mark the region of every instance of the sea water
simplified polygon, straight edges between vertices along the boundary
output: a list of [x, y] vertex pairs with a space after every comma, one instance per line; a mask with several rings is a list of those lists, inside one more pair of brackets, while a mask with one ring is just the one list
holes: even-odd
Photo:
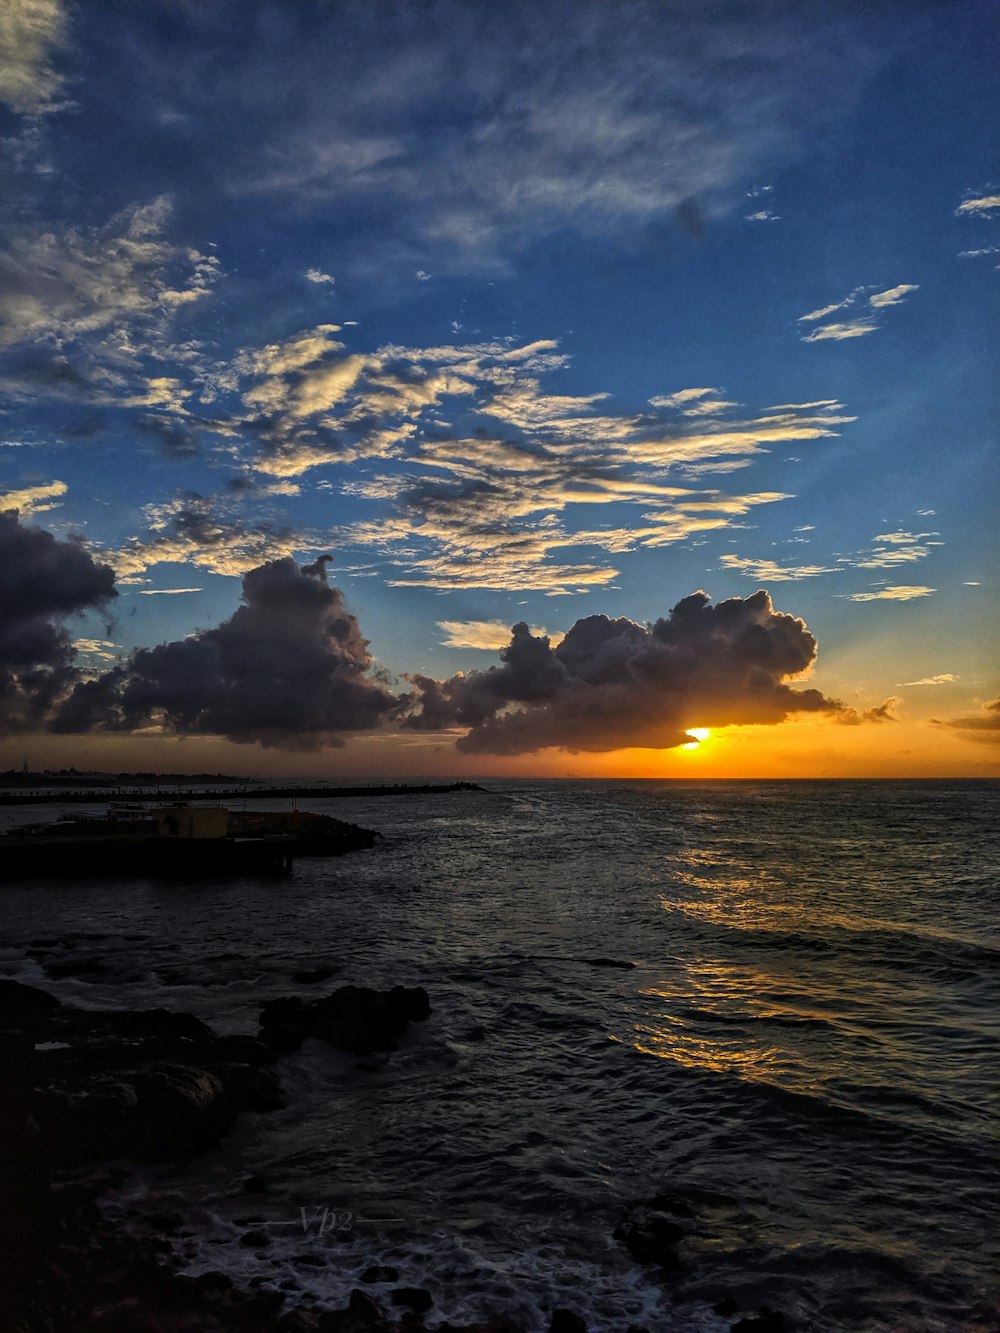
[[[254, 1031], [262, 1003], [281, 995], [321, 995], [341, 984], [426, 986], [434, 1012], [391, 1055], [359, 1060], [313, 1041], [278, 1062], [288, 1108], [244, 1117], [217, 1151], [180, 1167], [137, 1169], [110, 1204], [124, 1218], [172, 1206], [188, 1220], [183, 1255], [192, 1272], [219, 1268], [337, 1309], [371, 1263], [395, 1266], [399, 1284], [427, 1287], [435, 1298], [430, 1323], [505, 1313], [526, 1330], [545, 1330], [554, 1306], [577, 1310], [592, 1331], [728, 1329], [711, 1306], [730, 1296], [744, 1313], [769, 1304], [799, 1329], [963, 1333], [995, 1328], [997, 1214], [1000, 784], [989, 782], [496, 782], [484, 792], [310, 801], [308, 806], [381, 830], [377, 847], [340, 858], [298, 861], [290, 879], [6, 885], [0, 892], [5, 931], [0, 970], [87, 1007], [163, 1006], [193, 1012], [220, 1031]], [[633, 1203], [665, 1190], [688, 1207], [679, 1270], [664, 1274], [635, 1264], [613, 1233]], [[44, 968], [68, 961], [98, 965], [78, 978], [50, 979]], [[266, 1230], [272, 1244], [254, 1251], [238, 1244], [248, 1227]], [[293, 972], [334, 966], [330, 981], [296, 984]], [[244, 1193], [248, 1174], [263, 1178], [267, 1194]]]

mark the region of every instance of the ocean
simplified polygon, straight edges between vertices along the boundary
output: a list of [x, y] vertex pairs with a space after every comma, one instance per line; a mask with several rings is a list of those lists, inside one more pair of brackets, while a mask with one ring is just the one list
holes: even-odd
[[[769, 1305], [798, 1330], [897, 1333], [984, 1333], [997, 1327], [1000, 783], [984, 781], [501, 781], [481, 792], [301, 802], [383, 832], [376, 848], [329, 860], [300, 860], [289, 879], [3, 885], [0, 971], [86, 1007], [164, 1007], [194, 1013], [221, 1032], [256, 1032], [259, 1008], [278, 995], [323, 995], [341, 984], [426, 986], [433, 1011], [391, 1054], [360, 1060], [313, 1041], [277, 1062], [288, 1108], [244, 1116], [218, 1150], [181, 1166], [135, 1167], [110, 1205], [126, 1227], [165, 1207], [182, 1213], [192, 1234], [180, 1242], [189, 1271], [221, 1270], [338, 1308], [370, 1264], [395, 1266], [400, 1282], [433, 1292], [433, 1320], [469, 1321], [502, 1311], [524, 1330], [545, 1331], [554, 1306], [576, 1310], [593, 1333], [730, 1329], [713, 1305], [732, 1297], [742, 1314]], [[613, 1234], [634, 1203], [664, 1191], [677, 1201], [684, 1233], [678, 1269], [664, 1274], [637, 1264]], [[267, 1228], [273, 1242], [257, 1254], [238, 1243], [249, 1225]], [[297, 984], [294, 971], [332, 966], [330, 981]], [[262, 1177], [267, 1193], [247, 1195], [247, 1176]], [[23, 806], [16, 823], [41, 816]]]

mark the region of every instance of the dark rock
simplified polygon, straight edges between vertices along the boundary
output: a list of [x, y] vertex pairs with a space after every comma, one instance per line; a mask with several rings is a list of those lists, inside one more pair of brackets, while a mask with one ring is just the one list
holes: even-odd
[[240, 1239], [240, 1245], [246, 1248], [265, 1248], [271, 1244], [271, 1238], [266, 1232], [258, 1230], [252, 1230], [243, 1234]]
[[615, 1238], [623, 1243], [629, 1252], [639, 1263], [658, 1266], [663, 1269], [672, 1270], [680, 1266], [680, 1260], [675, 1248], [685, 1235], [685, 1230], [658, 1210], [640, 1204], [614, 1231]]
[[783, 1315], [763, 1306], [756, 1314], [744, 1317], [731, 1326], [731, 1333], [784, 1333], [785, 1323]]
[[159, 1212], [150, 1215], [147, 1220], [149, 1225], [162, 1232], [174, 1233], [183, 1225], [184, 1219], [181, 1214], [174, 1212]]
[[425, 1019], [431, 1011], [427, 992], [422, 987], [408, 988], [397, 986], [382, 992], [346, 985], [322, 999], [305, 1003], [297, 997], [287, 997], [273, 1002], [262, 1011], [260, 1017], [261, 1027], [277, 1024], [295, 1027], [304, 1035], [320, 1038], [337, 1048], [356, 1054], [366, 1054], [378, 1050], [392, 1050], [409, 1022]]
[[648, 1201], [645, 1206], [651, 1209], [675, 1216], [687, 1218], [693, 1217], [693, 1210], [687, 1201], [678, 1195], [666, 1192], [659, 1192]]
[[321, 1256], [313, 1252], [309, 1252], [297, 1256], [292, 1260], [296, 1266], [315, 1267], [324, 1267], [327, 1261]]
[[283, 1108], [286, 1104], [282, 1095], [280, 1082], [270, 1070], [247, 1064], [227, 1064], [214, 1067], [213, 1074], [221, 1083], [226, 1096], [235, 1110], [269, 1111]]
[[395, 1267], [372, 1265], [362, 1273], [360, 1280], [366, 1284], [398, 1281], [398, 1271]]
[[103, 974], [106, 970], [105, 966], [97, 960], [79, 960], [71, 961], [57, 962], [46, 964], [44, 968], [46, 975], [53, 979], [75, 978]]
[[268, 1190], [268, 1184], [258, 1175], [250, 1175], [243, 1182], [243, 1191], [247, 1193], [256, 1194], [266, 1193]]
[[728, 1317], [736, 1313], [739, 1307], [737, 1302], [731, 1298], [725, 1298], [716, 1303], [713, 1307], [713, 1312], [723, 1317]]
[[274, 1051], [260, 1039], [247, 1035], [235, 1035], [216, 1038], [211, 1047], [212, 1058], [237, 1064], [263, 1066], [273, 1063], [275, 1056]]
[[0, 980], [0, 1011], [6, 1015], [36, 1012], [59, 1009], [61, 1005], [56, 998], [41, 990], [13, 980]]
[[135, 1126], [133, 1150], [136, 1155], [147, 1159], [182, 1158], [195, 1155], [218, 1141], [232, 1125], [238, 1110], [227, 1096], [219, 1079], [206, 1071], [178, 1064], [164, 1064], [133, 1074], [132, 1079], [139, 1103], [139, 1112]]
[[272, 1023], [261, 1028], [258, 1034], [258, 1040], [266, 1046], [275, 1055], [287, 1054], [296, 1051], [301, 1047], [303, 1038], [301, 1030], [291, 1025]]
[[233, 1281], [229, 1276], [219, 1271], [210, 1271], [199, 1275], [195, 1279], [196, 1286], [200, 1291], [207, 1293], [232, 1289]]
[[401, 1287], [393, 1290], [390, 1294], [390, 1300], [394, 1306], [404, 1306], [419, 1314], [423, 1314], [432, 1307], [433, 1301], [429, 1292], [424, 1289], [411, 1287]]
[[374, 1325], [381, 1321], [382, 1315], [378, 1305], [365, 1293], [355, 1288], [350, 1295], [348, 1306], [348, 1313], [361, 1325]]
[[565, 1308], [556, 1308], [552, 1314], [548, 1333], [587, 1333], [587, 1325], [581, 1317]]

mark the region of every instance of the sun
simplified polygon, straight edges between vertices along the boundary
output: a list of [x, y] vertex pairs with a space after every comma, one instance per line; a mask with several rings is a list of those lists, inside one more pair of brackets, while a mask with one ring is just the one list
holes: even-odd
[[680, 747], [687, 750], [697, 749], [706, 740], [710, 737], [711, 733], [708, 728], [686, 728], [686, 735], [692, 738]]

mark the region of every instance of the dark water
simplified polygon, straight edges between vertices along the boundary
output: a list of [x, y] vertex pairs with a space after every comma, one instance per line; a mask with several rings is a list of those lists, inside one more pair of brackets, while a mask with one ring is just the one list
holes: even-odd
[[[334, 861], [300, 861], [290, 881], [181, 884], [126, 882], [2, 889], [6, 937], [0, 968], [85, 1005], [160, 1004], [194, 1012], [221, 1030], [253, 1030], [260, 1003], [278, 995], [321, 993], [341, 983], [426, 985], [435, 1013], [389, 1058], [358, 1063], [314, 1042], [279, 1063], [289, 1109], [245, 1118], [217, 1155], [183, 1168], [137, 1174], [123, 1203], [179, 1202], [200, 1227], [192, 1265], [299, 1279], [305, 1289], [335, 1307], [371, 1261], [396, 1264], [402, 1282], [429, 1287], [440, 1319], [507, 1310], [529, 1330], [544, 1330], [553, 1304], [578, 1309], [594, 1331], [728, 1329], [709, 1306], [730, 1294], [747, 1310], [765, 1302], [790, 1314], [800, 1330], [965, 1331], [994, 1329], [997, 1240], [997, 1037], [1000, 1030], [1000, 784], [938, 781], [797, 783], [496, 783], [488, 794], [328, 801], [328, 811], [384, 831], [378, 848]], [[665, 1283], [633, 1264], [611, 1235], [627, 1203], [665, 1188], [691, 1202], [685, 1270]], [[104, 974], [52, 983], [24, 947], [34, 937], [84, 933], [52, 956], [101, 960]], [[261, 1218], [275, 1238], [263, 1259], [235, 1244], [249, 1217]], [[319, 988], [293, 984], [292, 971], [333, 962], [339, 974]], [[303, 1233], [300, 1209], [327, 1211], [328, 1234]], [[273, 1183], [265, 1197], [240, 1193], [248, 1170]], [[633, 970], [590, 967], [594, 956], [634, 962]], [[302, 1252], [319, 1255], [324, 1266], [294, 1266]]]

